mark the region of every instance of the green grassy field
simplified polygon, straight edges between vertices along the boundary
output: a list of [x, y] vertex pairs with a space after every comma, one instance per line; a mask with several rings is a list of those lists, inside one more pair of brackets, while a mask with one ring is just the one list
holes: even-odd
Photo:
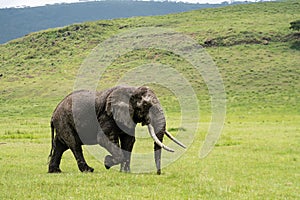
[[[300, 78], [300, 55], [299, 34], [289, 29], [289, 23], [300, 18], [300, 1], [273, 2], [231, 6], [222, 8], [200, 10], [184, 13], [153, 17], [139, 17], [106, 21], [96, 21], [33, 33], [0, 46], [0, 92], [0, 199], [300, 199], [300, 193]], [[156, 27], [171, 28], [189, 36], [204, 46], [218, 67], [223, 79], [227, 97], [227, 114], [223, 132], [214, 149], [205, 159], [199, 159], [199, 151], [208, 129], [210, 121], [210, 98], [205, 84], [201, 77], [195, 77], [184, 60], [165, 52], [154, 50], [135, 51], [121, 57], [108, 68], [107, 75], [100, 82], [99, 88], [105, 88], [115, 84], [119, 76], [136, 66], [149, 62], [157, 62], [168, 64], [184, 74], [194, 88], [201, 108], [199, 126], [192, 144], [178, 160], [165, 168], [160, 177], [154, 173], [130, 174], [121, 173], [116, 170], [106, 170], [103, 164], [85, 151], [87, 162], [96, 169], [93, 174], [80, 173], [70, 150], [64, 154], [61, 166], [63, 174], [47, 174], [47, 159], [50, 149], [50, 132], [49, 121], [54, 108], [62, 98], [72, 91], [77, 73], [84, 59], [96, 45], [113, 35], [138, 27]], [[177, 101], [172, 93], [153, 85], [167, 114], [168, 128], [174, 135], [179, 127], [180, 109]], [[135, 147], [136, 152], [144, 148], [144, 144], [152, 152], [152, 143], [138, 138]]]

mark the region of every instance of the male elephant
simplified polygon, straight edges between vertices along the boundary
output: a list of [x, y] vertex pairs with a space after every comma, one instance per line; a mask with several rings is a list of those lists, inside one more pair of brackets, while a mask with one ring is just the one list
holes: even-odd
[[94, 169], [87, 165], [82, 152], [82, 145], [93, 145], [98, 144], [105, 148], [111, 154], [105, 157], [104, 164], [107, 169], [117, 164], [121, 164], [121, 171], [130, 172], [130, 162], [131, 154], [135, 140], [135, 128], [137, 123], [141, 123], [148, 126], [149, 132], [154, 141], [154, 154], [157, 171], [157, 175], [161, 173], [161, 148], [173, 153], [173, 150], [162, 143], [164, 134], [176, 143], [184, 148], [186, 147], [170, 134], [166, 130], [166, 122], [161, 105], [153, 91], [147, 87], [118, 86], [103, 91], [97, 92], [82, 90], [71, 93], [60, 102], [53, 113], [51, 120], [52, 146], [49, 157], [50, 159], [48, 173], [57, 173], [61, 172], [59, 167], [62, 155], [67, 149], [71, 149], [76, 159], [80, 171], [85, 172], [93, 172]]

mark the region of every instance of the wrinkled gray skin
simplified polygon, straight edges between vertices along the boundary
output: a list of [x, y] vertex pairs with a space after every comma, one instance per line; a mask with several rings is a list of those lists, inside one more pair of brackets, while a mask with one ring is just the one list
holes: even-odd
[[[50, 160], [48, 173], [57, 173], [61, 172], [59, 167], [63, 153], [70, 148], [77, 162], [79, 170], [83, 172], [93, 172], [94, 170], [85, 161], [82, 151], [82, 145], [93, 145], [98, 144], [106, 149], [111, 155], [106, 156], [104, 162], [106, 168], [108, 169], [114, 165], [121, 164], [120, 170], [126, 172], [130, 172], [130, 162], [131, 154], [135, 140], [134, 132], [137, 123], [142, 123], [142, 125], [152, 125], [156, 136], [162, 142], [165, 133], [166, 121], [160, 104], [153, 91], [146, 87], [117, 86], [101, 92], [93, 92], [84, 90], [73, 92], [62, 100], [54, 111], [51, 119], [52, 141], [52, 148], [49, 156]], [[154, 142], [154, 151], [157, 174], [161, 174], [161, 146]]]

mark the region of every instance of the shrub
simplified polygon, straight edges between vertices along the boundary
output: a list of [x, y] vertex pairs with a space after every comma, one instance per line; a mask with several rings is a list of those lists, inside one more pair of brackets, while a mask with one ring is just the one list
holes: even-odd
[[300, 31], [300, 20], [297, 20], [290, 23], [290, 26], [291, 24], [290, 29], [292, 29], [298, 31]]

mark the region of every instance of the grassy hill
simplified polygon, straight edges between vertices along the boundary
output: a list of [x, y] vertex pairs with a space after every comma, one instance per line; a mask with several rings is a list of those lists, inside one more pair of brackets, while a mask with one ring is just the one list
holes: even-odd
[[120, 1], [116, 0], [112, 1], [98, 1], [62, 4], [58, 4], [36, 7], [0, 9], [0, 23], [5, 28], [1, 30], [0, 40], [0, 44], [5, 43], [10, 40], [21, 37], [28, 33], [47, 29], [56, 27], [60, 27], [75, 23], [104, 19], [126, 18], [134, 16], [149, 16], [162, 15], [187, 11], [204, 8], [208, 8], [224, 6], [227, 5], [215, 4], [195, 4], [170, 2], [166, 1], [165, 2], [147, 1], [130, 1], [122, 0]]
[[[289, 29], [289, 23], [300, 18], [300, 2], [295, 0], [290, 1], [259, 3], [193, 11], [184, 13], [161, 16], [95, 21], [33, 33], [0, 46], [0, 122], [0, 142], [8, 143], [0, 146], [1, 183], [0, 198], [29, 198], [34, 199], [43, 198], [76, 197], [109, 199], [138, 197], [148, 199], [158, 198], [165, 199], [200, 199], [237, 199], [278, 199], [299, 199], [299, 158], [300, 68], [300, 41], [299, 34]], [[158, 62], [170, 65], [184, 74], [191, 83], [197, 94], [201, 108], [201, 120], [194, 142], [183, 157], [165, 169], [166, 173], [158, 178], [153, 175], [129, 175], [103, 170], [103, 166], [96, 161], [91, 156], [87, 159], [101, 171], [93, 175], [78, 174], [72, 154], [68, 154], [63, 158], [62, 169], [68, 172], [61, 175], [49, 176], [45, 173], [47, 168], [45, 164], [50, 145], [49, 121], [53, 110], [59, 101], [73, 90], [74, 82], [82, 62], [98, 44], [114, 35], [138, 27], [161, 27], [170, 28], [189, 36], [204, 46], [218, 67], [223, 79], [227, 96], [227, 117], [224, 132], [212, 154], [205, 160], [198, 160], [198, 149], [206, 134], [210, 117], [210, 98], [205, 84], [201, 77], [195, 77], [189, 69], [188, 63], [175, 55], [153, 49], [132, 52], [117, 59], [109, 69], [104, 79], [100, 81], [99, 89], [114, 85], [120, 76], [134, 67], [146, 62]], [[170, 92], [153, 85], [170, 119], [178, 119], [178, 105]], [[169, 121], [169, 128], [178, 129], [177, 124]], [[10, 193], [14, 187], [19, 189], [18, 193]], [[79, 182], [84, 184], [82, 189], [77, 186]], [[48, 192], [49, 184], [53, 190]], [[5, 161], [10, 158], [10, 164]], [[41, 190], [32, 190], [37, 187]]]
[[[26, 99], [30, 101], [44, 101], [44, 97], [48, 97], [48, 102], [55, 101], [71, 91], [79, 67], [83, 60], [97, 44], [113, 35], [132, 28], [154, 26], [171, 28], [190, 36], [204, 46], [218, 66], [224, 80], [229, 110], [236, 107], [240, 109], [244, 108], [261, 112], [267, 109], [273, 112], [283, 111], [294, 112], [296, 108], [299, 84], [299, 35], [289, 30], [289, 23], [299, 18], [298, 10], [300, 2], [294, 1], [230, 6], [225, 8], [209, 9], [177, 14], [155, 17], [141, 17], [104, 21], [98, 21], [72, 25], [62, 28], [33, 33], [4, 45], [0, 45], [1, 57], [1, 86], [1, 101], [5, 102], [9, 100]], [[172, 58], [165, 58], [165, 62], [171, 62]], [[122, 59], [123, 64], [131, 61]], [[184, 63], [180, 63], [181, 67], [185, 67]], [[10, 113], [0, 112], [6, 115]], [[137, 56], [132, 59], [138, 60]], [[198, 95], [202, 95], [200, 90]]]

